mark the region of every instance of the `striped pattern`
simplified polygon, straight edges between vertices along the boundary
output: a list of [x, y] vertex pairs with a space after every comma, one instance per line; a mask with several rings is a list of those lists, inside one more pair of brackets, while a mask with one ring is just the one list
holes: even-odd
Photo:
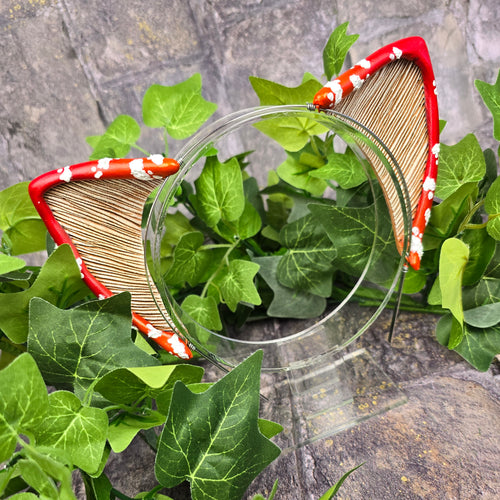
[[[389, 149], [398, 163], [410, 192], [410, 198], [413, 218], [422, 192], [422, 182], [428, 154], [429, 142], [426, 114], [424, 86], [420, 70], [412, 61], [401, 59], [388, 64], [367, 79], [361, 87], [335, 105], [335, 110], [343, 113], [361, 123], [374, 133]], [[381, 162], [368, 147], [360, 145], [373, 167], [383, 189], [391, 214], [392, 221], [399, 250], [401, 251], [404, 239], [404, 220], [395, 186]]]
[[[134, 179], [105, 179], [98, 182], [86, 181], [56, 185], [46, 192], [45, 198], [55, 217], [71, 239], [87, 268], [94, 277], [113, 293], [131, 292], [132, 310], [145, 318], [156, 328], [162, 330], [172, 330], [173, 324], [166, 324], [165, 318], [169, 318], [156, 287], [151, 291], [146, 272], [142, 234], [142, 215], [145, 203], [152, 190], [160, 184], [163, 180], [138, 181]], [[151, 292], [162, 311], [160, 312], [152, 298]]]

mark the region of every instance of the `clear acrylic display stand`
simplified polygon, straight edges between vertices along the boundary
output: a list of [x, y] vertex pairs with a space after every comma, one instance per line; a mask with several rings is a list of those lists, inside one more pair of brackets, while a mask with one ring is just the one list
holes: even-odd
[[372, 250], [363, 269], [342, 300], [334, 304], [319, 318], [300, 320], [273, 318], [246, 325], [226, 335], [208, 330], [197, 323], [184, 311], [172, 296], [162, 276], [161, 263], [161, 244], [163, 236], [169, 231], [166, 215], [172, 212], [172, 202], [183, 180], [194, 181], [201, 173], [207, 152], [215, 148], [221, 161], [251, 150], [249, 173], [258, 179], [261, 187], [267, 185], [267, 173], [283, 162], [285, 153], [280, 146], [256, 129], [255, 124], [286, 118], [298, 124], [313, 124], [326, 133], [334, 134], [337, 148], [351, 148], [365, 167], [366, 177], [374, 195], [381, 175], [373, 175], [373, 158], [385, 169], [384, 183], [391, 183], [393, 209], [403, 218], [405, 227], [404, 249], [408, 248], [411, 220], [407, 189], [396, 161], [381, 141], [362, 125], [346, 116], [334, 112], [324, 113], [309, 110], [305, 105], [252, 108], [229, 115], [208, 126], [192, 139], [176, 157], [182, 165], [179, 174], [167, 179], [157, 194], [150, 213], [145, 238], [149, 256], [151, 277], [163, 300], [159, 309], [168, 312], [174, 326], [205, 358], [227, 371], [260, 348], [264, 354], [261, 382], [261, 417], [279, 422], [286, 430], [274, 440], [283, 448], [294, 448], [336, 433], [406, 402], [405, 396], [376, 364], [366, 350], [358, 347], [356, 341], [374, 322], [387, 304], [399, 281], [406, 258], [395, 253], [390, 282], [378, 287], [380, 300], [370, 307], [362, 307], [353, 298], [357, 290], [366, 285], [371, 269], [377, 265], [377, 248], [375, 244], [381, 233], [382, 216], [376, 208]]

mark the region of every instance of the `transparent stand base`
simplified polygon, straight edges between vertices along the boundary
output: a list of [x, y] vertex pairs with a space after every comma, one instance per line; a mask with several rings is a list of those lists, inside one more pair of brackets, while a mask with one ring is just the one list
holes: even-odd
[[263, 374], [261, 392], [264, 397], [261, 403], [261, 417], [279, 422], [284, 428], [284, 432], [277, 436], [274, 440], [284, 451], [304, 446], [316, 440], [330, 436], [407, 402], [406, 396], [377, 365], [365, 349], [359, 349], [352, 352], [322, 360], [312, 366], [277, 374]]

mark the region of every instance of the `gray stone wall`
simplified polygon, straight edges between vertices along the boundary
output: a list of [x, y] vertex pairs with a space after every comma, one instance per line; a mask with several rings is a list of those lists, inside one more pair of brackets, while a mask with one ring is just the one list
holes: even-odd
[[[353, 0], [342, 2], [335, 0], [126, 0], [0, 0], [0, 190], [18, 181], [28, 180], [47, 170], [87, 160], [90, 150], [85, 136], [101, 133], [117, 114], [127, 113], [140, 120], [142, 95], [151, 83], [172, 85], [199, 71], [203, 76], [205, 97], [219, 104], [218, 116], [259, 103], [247, 79], [251, 74], [292, 86], [299, 84], [304, 70], [321, 77], [322, 71], [322, 49], [331, 31], [341, 22], [350, 21], [349, 32], [361, 34], [351, 53], [352, 61], [361, 58], [387, 43], [409, 35], [421, 35], [428, 43], [438, 83], [441, 117], [449, 122], [441, 139], [452, 144], [472, 130], [478, 134], [483, 147], [494, 146], [489, 113], [483, 106], [473, 84], [476, 77], [493, 83], [500, 67], [500, 9], [497, 0], [423, 0], [416, 2]], [[152, 152], [161, 148], [161, 138], [156, 131], [146, 129], [141, 145]]]

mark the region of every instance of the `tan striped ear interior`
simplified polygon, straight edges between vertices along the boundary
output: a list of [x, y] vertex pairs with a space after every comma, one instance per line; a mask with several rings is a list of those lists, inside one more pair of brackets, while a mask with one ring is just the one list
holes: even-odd
[[[390, 63], [368, 78], [363, 85], [340, 102], [334, 109], [354, 119], [372, 131], [389, 149], [398, 163], [408, 187], [411, 205], [412, 219], [415, 213], [421, 193], [424, 172], [428, 154], [429, 142], [423, 81], [420, 70], [416, 64], [407, 60], [401, 59]], [[404, 237], [404, 219], [397, 193], [389, 174], [375, 154], [367, 146], [359, 145], [372, 165], [383, 189], [390, 212], [397, 243], [400, 251]]]
[[149, 195], [163, 180], [140, 181], [127, 179], [102, 179], [97, 182], [87, 180], [60, 184], [52, 188], [45, 194], [45, 198], [56, 219], [71, 239], [91, 274], [102, 284], [115, 294], [127, 291], [131, 292], [132, 310], [145, 318], [159, 330], [171, 330], [174, 326], [167, 324], [164, 318], [169, 316], [163, 305], [159, 292], [155, 287], [153, 292], [156, 302], [162, 309], [162, 314], [152, 298], [145, 265], [141, 223], [144, 206]]

